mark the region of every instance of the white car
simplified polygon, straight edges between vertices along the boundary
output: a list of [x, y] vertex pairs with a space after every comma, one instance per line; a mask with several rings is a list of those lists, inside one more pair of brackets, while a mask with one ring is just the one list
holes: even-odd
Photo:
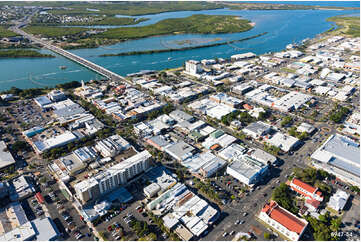
[[235, 232], [236, 231], [232, 230], [229, 235], [232, 236]]
[[225, 233], [221, 236], [225, 237], [229, 234], [227, 232], [223, 232]]

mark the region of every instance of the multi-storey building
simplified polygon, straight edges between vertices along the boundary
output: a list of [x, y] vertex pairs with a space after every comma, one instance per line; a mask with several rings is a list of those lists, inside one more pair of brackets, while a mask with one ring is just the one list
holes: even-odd
[[78, 183], [73, 186], [77, 196], [83, 204], [89, 201], [94, 200], [107, 193], [114, 190], [120, 186], [125, 184], [131, 179], [142, 172], [147, 170], [150, 166], [149, 162], [151, 157], [150, 153], [147, 151], [143, 151], [129, 158], [128, 159], [109, 168], [88, 179]]

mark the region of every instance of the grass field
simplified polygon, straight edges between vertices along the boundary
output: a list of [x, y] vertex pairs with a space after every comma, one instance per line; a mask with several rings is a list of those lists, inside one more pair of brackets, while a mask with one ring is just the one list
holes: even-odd
[[[49, 11], [50, 13], [57, 14], [78, 15], [87, 14], [92, 14], [96, 13], [99, 14], [114, 15], [118, 14], [123, 15], [129, 15], [134, 16], [138, 15], [153, 14], [172, 11], [184, 11], [201, 10], [221, 8], [223, 7], [216, 3], [206, 2], [189, 2], [175, 1], [173, 2], [111, 2], [103, 3], [75, 2], [71, 2], [63, 3], [63, 7], [64, 6], [71, 9], [67, 10], [57, 10], [57, 9]], [[92, 11], [88, 9], [95, 9], [99, 11]]]
[[32, 20], [32, 26], [83, 26], [104, 25], [131, 25], [139, 23], [148, 19], [144, 18], [141, 18], [137, 20], [136, 18], [121, 18], [105, 16], [104, 18], [88, 22], [80, 22], [60, 23], [53, 23], [51, 22], [43, 23], [36, 17], [35, 16]]
[[340, 34], [349, 36], [354, 37], [360, 37], [360, 17], [348, 17], [337, 16], [329, 18], [328, 17], [327, 21], [334, 22], [338, 25], [338, 28], [333, 31], [330, 31], [329, 34], [339, 35]]
[[18, 49], [14, 49], [12, 50], [0, 50], [0, 58], [20, 58], [24, 57], [39, 58], [48, 58], [55, 57], [55, 56], [48, 54], [44, 54], [37, 52], [39, 51], [31, 50]]
[[66, 28], [68, 27], [60, 27], [42, 26], [31, 26], [24, 28], [24, 31], [32, 34], [37, 35], [39, 34], [44, 37], [51, 37], [49, 38], [56, 37], [61, 37], [67, 35], [74, 35], [79, 34], [88, 30], [90, 30], [86, 28], [76, 27]]
[[5, 27], [4, 26], [0, 26], [0, 38], [8, 37], [12, 37], [17, 36], [17, 34], [9, 30]]
[[127, 39], [140, 38], [157, 35], [171, 34], [188, 33], [214, 34], [219, 33], [230, 33], [241, 32], [249, 30], [252, 28], [250, 21], [233, 16], [211, 15], [193, 15], [186, 18], [169, 19], [163, 20], [155, 24], [139, 27], [130, 27], [110, 29], [95, 36], [99, 37], [113, 39]]

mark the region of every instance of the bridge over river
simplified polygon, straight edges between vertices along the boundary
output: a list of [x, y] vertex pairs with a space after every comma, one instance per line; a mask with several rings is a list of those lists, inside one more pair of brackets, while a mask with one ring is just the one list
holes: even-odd
[[[103, 76], [108, 78], [114, 80], [122, 81], [130, 83], [130, 82], [123, 77], [105, 68], [87, 60], [74, 54], [52, 44], [46, 41], [40, 39], [26, 32], [19, 28], [19, 26], [15, 26], [11, 28], [12, 31], [17, 33], [21, 35], [35, 43], [39, 44], [45, 48], [50, 50], [71, 60], [93, 71], [98, 73]], [[25, 25], [21, 25], [22, 28]]]

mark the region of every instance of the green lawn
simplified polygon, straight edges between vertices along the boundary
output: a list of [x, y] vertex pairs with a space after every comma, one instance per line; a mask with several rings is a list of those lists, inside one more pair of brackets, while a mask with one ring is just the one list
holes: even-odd
[[17, 36], [17, 34], [9, 30], [5, 27], [4, 26], [0, 26], [0, 38], [7, 37], [12, 37]]

